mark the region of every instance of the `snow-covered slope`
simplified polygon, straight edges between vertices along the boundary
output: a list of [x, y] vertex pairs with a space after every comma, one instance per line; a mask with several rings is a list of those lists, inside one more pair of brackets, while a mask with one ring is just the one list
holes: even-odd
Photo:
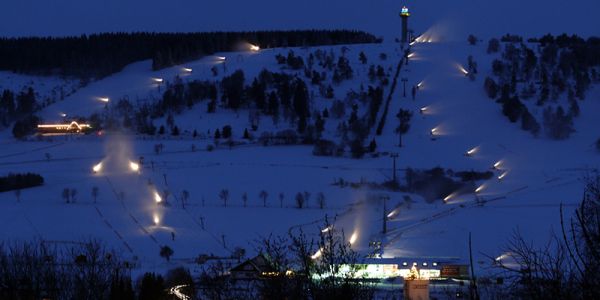
[[[317, 236], [325, 215], [350, 237], [354, 236], [353, 248], [366, 254], [369, 241], [384, 239], [384, 256], [455, 257], [466, 260], [468, 232], [473, 234], [475, 261], [485, 261], [485, 255], [498, 255], [513, 230], [518, 228], [529, 238], [542, 242], [559, 223], [559, 203], [571, 208], [579, 201], [582, 185], [579, 180], [589, 168], [598, 167], [598, 155], [590, 146], [597, 137], [598, 121], [595, 117], [600, 108], [599, 91], [595, 87], [581, 105], [581, 115], [576, 122], [577, 132], [568, 140], [560, 142], [533, 138], [506, 120], [497, 104], [487, 98], [482, 87], [483, 75], [471, 82], [458, 68], [470, 54], [478, 61], [481, 74], [487, 74], [492, 57], [485, 54], [484, 46], [470, 46], [465, 42], [416, 43], [410, 63], [402, 69], [401, 78], [407, 78], [409, 87], [424, 82], [415, 99], [402, 97], [401, 84], [394, 95], [383, 134], [375, 137], [381, 156], [361, 159], [315, 157], [308, 146], [268, 147], [252, 144], [243, 147], [204, 149], [213, 141], [193, 138], [162, 139], [137, 136], [113, 136], [57, 137], [52, 140], [19, 142], [12, 140], [6, 130], [1, 133], [0, 173], [31, 171], [42, 174], [47, 179], [44, 186], [22, 191], [20, 203], [11, 192], [0, 194], [0, 225], [5, 228], [0, 235], [1, 240], [39, 238], [61, 243], [89, 237], [100, 238], [130, 258], [137, 257], [141, 270], [162, 269], [169, 266], [158, 255], [160, 245], [170, 245], [174, 250], [174, 263], [188, 261], [200, 254], [228, 255], [237, 246], [252, 253], [256, 239], [271, 234], [285, 234], [298, 228]], [[332, 184], [337, 180], [382, 182], [392, 177], [390, 152], [399, 153], [398, 168], [443, 168], [483, 171], [500, 161], [496, 176], [506, 173], [506, 178], [486, 181], [478, 197], [486, 203], [477, 206], [475, 194], [451, 196], [445, 204], [441, 200], [428, 205], [420, 196], [362, 189], [341, 188]], [[63, 111], [71, 115], [86, 115], [103, 109], [104, 104], [94, 97], [120, 98], [128, 95], [130, 100], [150, 101], [160, 93], [151, 78], [170, 80], [181, 74], [183, 65], [152, 73], [149, 62], [140, 62], [127, 67], [124, 71], [89, 85], [63, 101], [45, 109], [42, 116], [49, 121]], [[276, 69], [275, 53], [287, 53], [288, 49], [273, 49], [254, 53], [225, 53], [229, 73], [241, 67], [250, 79], [263, 68]], [[386, 67], [395, 65], [400, 59], [397, 43], [386, 43], [378, 45], [347, 45], [357, 77], [339, 88], [340, 95], [365, 79], [364, 70], [357, 60], [359, 51], [365, 51], [373, 61], [379, 53], [387, 53]], [[242, 127], [248, 118], [230, 113], [205, 114], [201, 106], [176, 117], [176, 123], [188, 129], [218, 128], [226, 122]], [[401, 107], [415, 112], [410, 130], [403, 138], [403, 147], [399, 148], [394, 130], [398, 122], [395, 115]], [[185, 65], [195, 70], [183, 80], [211, 78], [210, 67], [223, 65], [214, 56]], [[390, 195], [388, 234], [381, 237], [383, 194]], [[308, 208], [296, 209], [295, 194], [309, 192]], [[76, 203], [67, 205], [61, 195], [65, 188], [77, 190]], [[154, 193], [169, 190], [169, 206], [156, 205]], [[145, 163], [139, 174], [128, 169], [128, 160], [137, 161], [142, 156]], [[326, 206], [320, 210], [316, 200], [319, 193], [325, 194]], [[95, 175], [90, 168], [102, 161], [106, 168]], [[97, 203], [93, 203], [92, 190], [94, 186], [100, 188]], [[222, 190], [229, 191], [227, 206], [219, 195]], [[190, 195], [184, 208], [181, 202], [184, 189]], [[475, 146], [478, 150], [471, 158], [463, 154]], [[153, 147], [160, 143], [164, 145], [162, 153], [156, 154]], [[268, 193], [266, 205], [259, 196], [262, 189]], [[305, 55], [314, 49], [295, 49], [295, 53]], [[410, 196], [415, 200], [408, 208], [403, 196]], [[431, 128], [437, 128], [435, 141], [431, 139]], [[426, 106], [428, 111], [421, 116], [419, 109]], [[245, 192], [248, 200], [245, 208], [242, 198]], [[327, 101], [316, 96], [315, 103]]]

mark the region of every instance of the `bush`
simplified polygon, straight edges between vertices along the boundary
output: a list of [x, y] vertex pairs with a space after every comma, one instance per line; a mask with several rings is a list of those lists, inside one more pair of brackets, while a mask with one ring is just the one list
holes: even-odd
[[470, 34], [467, 39], [469, 44], [472, 45], [476, 45], [478, 41], [477, 37], [472, 34]]
[[43, 185], [44, 181], [43, 177], [38, 174], [31, 173], [21, 174], [12, 174], [12, 173], [7, 176], [0, 177], [0, 192], [4, 192], [6, 191], [23, 189], [38, 186]]

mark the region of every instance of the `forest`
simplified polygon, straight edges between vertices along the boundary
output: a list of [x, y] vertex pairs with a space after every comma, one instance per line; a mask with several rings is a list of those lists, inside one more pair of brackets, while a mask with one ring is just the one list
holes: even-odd
[[[564, 34], [559, 36], [546, 35], [540, 38], [528, 39], [526, 44], [520, 36], [507, 35], [499, 39], [490, 39], [487, 50], [488, 54], [501, 53], [501, 57], [492, 61], [492, 76], [488, 76], [484, 82], [484, 88], [488, 96], [502, 105], [502, 112], [513, 124], [520, 121], [522, 130], [530, 131], [535, 137], [543, 133], [549, 138], [558, 140], [567, 139], [574, 130], [573, 119], [579, 116], [580, 110], [579, 103], [585, 100], [587, 92], [593, 84], [599, 82], [600, 54], [600, 38], [591, 37], [586, 40], [575, 35], [569, 36]], [[530, 111], [536, 106], [542, 109], [542, 125]], [[566, 101], [561, 101], [566, 94]]]
[[152, 33], [148, 32], [128, 33], [107, 33], [67, 37], [42, 37], [0, 38], [0, 70], [10, 71], [27, 74], [71, 76], [88, 79], [98, 79], [120, 71], [127, 65], [137, 61], [150, 59], [155, 70], [192, 60], [215, 53], [238, 50], [241, 43], [249, 43], [264, 48], [348, 44], [381, 42], [375, 36], [361, 31], [341, 30], [295, 30], [291, 31], [208, 32], [196, 33]]

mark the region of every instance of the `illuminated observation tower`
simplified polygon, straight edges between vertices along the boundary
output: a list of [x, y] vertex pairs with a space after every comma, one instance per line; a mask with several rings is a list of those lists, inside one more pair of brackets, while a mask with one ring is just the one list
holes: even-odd
[[410, 17], [410, 13], [407, 7], [403, 6], [401, 10], [400, 16], [402, 20], [402, 31], [401, 42], [403, 43], [407, 43], [408, 41], [408, 18]]

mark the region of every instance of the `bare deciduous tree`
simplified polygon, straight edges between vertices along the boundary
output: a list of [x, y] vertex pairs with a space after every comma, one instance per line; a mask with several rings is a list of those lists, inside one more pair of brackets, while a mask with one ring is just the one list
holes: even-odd
[[319, 206], [320, 209], [324, 209], [325, 205], [325, 195], [321, 192], [320, 191], [317, 195], [317, 202]]
[[225, 207], [227, 206], [227, 202], [229, 198], [229, 193], [228, 189], [222, 189], [219, 193], [219, 198], [222, 200]]
[[265, 190], [261, 190], [259, 194], [259, 196], [262, 200], [263, 202], [263, 207], [266, 207], [266, 203], [268, 196], [268, 194]]

